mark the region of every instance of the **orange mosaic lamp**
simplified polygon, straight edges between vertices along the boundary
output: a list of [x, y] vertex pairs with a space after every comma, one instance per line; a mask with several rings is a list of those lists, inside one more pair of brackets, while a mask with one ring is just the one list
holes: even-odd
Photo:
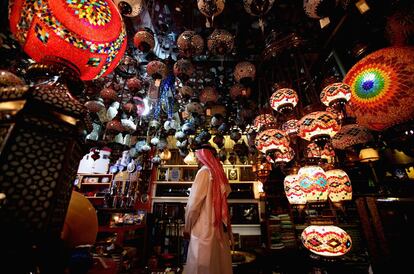
[[287, 135], [282, 131], [277, 129], [268, 129], [261, 132], [256, 136], [255, 141], [255, 145], [258, 150], [263, 153], [266, 154], [266, 153], [278, 150], [284, 152], [289, 145], [289, 139]]
[[298, 136], [308, 141], [312, 141], [316, 143], [321, 147], [324, 147], [327, 141], [332, 137], [340, 130], [340, 126], [335, 119], [335, 115], [329, 112], [323, 111], [317, 111], [306, 115], [300, 119], [298, 123], [299, 129]]
[[332, 257], [345, 255], [346, 253], [350, 251], [352, 244], [351, 238], [347, 232], [340, 228], [332, 225], [320, 226], [311, 225], [304, 229], [301, 235], [301, 239], [304, 246], [309, 250], [314, 253], [318, 255]]
[[328, 182], [328, 196], [331, 201], [335, 203], [338, 202], [352, 200], [352, 187], [350, 179], [346, 172], [340, 169], [333, 169], [325, 172]]
[[279, 89], [271, 95], [270, 100], [270, 106], [275, 110], [282, 113], [288, 111], [292, 110], [297, 104], [299, 100], [298, 96], [295, 90], [287, 88], [281, 88], [283, 89]]
[[62, 64], [73, 69], [79, 75], [82, 80], [92, 80], [108, 74], [117, 66], [126, 49], [127, 43], [125, 27], [118, 9], [112, 1], [102, 0], [81, 1], [77, 0], [31, 1], [16, 0], [11, 2], [9, 13], [10, 23], [10, 29], [28, 55], [38, 63], [47, 60]]

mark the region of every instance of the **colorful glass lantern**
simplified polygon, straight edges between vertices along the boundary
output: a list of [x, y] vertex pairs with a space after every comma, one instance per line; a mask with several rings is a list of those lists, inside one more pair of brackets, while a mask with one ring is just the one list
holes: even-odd
[[340, 126], [337, 122], [333, 114], [325, 111], [316, 111], [318, 112], [313, 112], [302, 117], [298, 123], [299, 129], [298, 136], [304, 139], [309, 141], [313, 141], [321, 147], [324, 147], [327, 141], [332, 137], [340, 130]]
[[304, 229], [301, 235], [301, 239], [304, 246], [309, 250], [314, 253], [322, 256], [326, 256], [330, 257], [335, 256], [341, 256], [347, 253], [351, 249], [352, 243], [351, 238], [347, 232], [340, 228], [336, 226], [329, 225], [325, 226], [317, 226], [311, 225]]
[[268, 129], [258, 133], [258, 134], [255, 139], [255, 145], [258, 150], [265, 154], [269, 152], [270, 153], [277, 150], [284, 152], [286, 150], [289, 145], [289, 139], [287, 135], [282, 131], [277, 129]]
[[279, 112], [282, 112], [292, 110], [297, 104], [299, 100], [297, 93], [292, 89], [286, 88], [282, 88], [273, 93], [271, 97], [270, 98], [270, 106], [275, 110]]
[[218, 97], [219, 96], [217, 91], [214, 87], [208, 86], [209, 87], [205, 87], [201, 92], [199, 98], [201, 103], [205, 104], [208, 103], [214, 103], [217, 101]]
[[304, 0], [304, 8], [305, 12], [310, 18], [319, 19], [327, 16], [331, 13], [332, 13], [336, 6], [338, 2], [338, 0]]
[[241, 83], [245, 85], [254, 80], [256, 75], [256, 70], [254, 64], [253, 64], [249, 62], [240, 62], [235, 66], [234, 73], [234, 77], [235, 81]]
[[27, 54], [38, 63], [49, 59], [62, 64], [73, 69], [79, 75], [82, 80], [91, 80], [109, 74], [118, 64], [125, 51], [127, 42], [125, 28], [120, 15], [113, 1], [104, 0], [82, 1], [73, 0], [69, 1], [62, 0], [46, 1], [30, 1], [16, 0], [11, 3], [9, 12], [10, 24], [10, 29], [20, 43]]
[[253, 126], [256, 131], [260, 131], [263, 127], [264, 128], [275, 125], [277, 122], [276, 118], [273, 115], [269, 114], [262, 114], [260, 115], [259, 115], [254, 119]]
[[323, 202], [327, 200], [328, 196], [328, 184], [326, 175], [324, 171], [321, 167], [317, 166], [304, 166], [298, 170], [299, 183], [306, 195], [307, 202]]
[[237, 100], [239, 98], [245, 97], [249, 97], [251, 93], [251, 88], [243, 86], [243, 85], [237, 83], [231, 87], [229, 91], [230, 95], [230, 96], [233, 100]]
[[168, 73], [168, 69], [167, 65], [162, 62], [155, 60], [148, 63], [146, 69], [148, 75], [150, 76], [154, 79], [164, 79], [167, 77]]
[[189, 57], [196, 56], [200, 55], [203, 51], [204, 47], [204, 41], [202, 37], [195, 32], [193, 31], [183, 31], [185, 32], [181, 33], [177, 40], [177, 46], [179, 50], [181, 55], [185, 57]]
[[338, 82], [340, 83], [334, 83], [327, 86], [323, 89], [320, 95], [321, 102], [325, 105], [328, 106], [342, 105], [346, 103], [350, 100], [351, 96], [351, 88], [346, 84], [342, 83]]
[[143, 29], [144, 30], [139, 30], [134, 36], [133, 42], [134, 46], [144, 53], [148, 52], [153, 49], [155, 45], [155, 41], [153, 33], [149, 30]]
[[289, 175], [285, 177], [284, 182], [284, 188], [286, 196], [290, 204], [295, 205], [304, 205], [307, 203], [306, 196], [300, 184], [299, 176], [296, 174], [294, 175]]
[[194, 71], [194, 67], [192, 63], [188, 60], [184, 59], [180, 59], [175, 63], [173, 67], [173, 71], [174, 75], [180, 79], [181, 81], [185, 82], [193, 75]]
[[291, 119], [282, 124], [281, 129], [286, 132], [289, 136], [291, 135], [295, 135], [297, 134], [299, 129], [298, 126], [298, 120], [296, 119]]
[[331, 201], [335, 203], [338, 202], [352, 200], [352, 186], [349, 177], [346, 172], [340, 169], [333, 169], [325, 172], [328, 182], [328, 196]]
[[223, 29], [215, 29], [212, 34], [208, 37], [207, 44], [208, 50], [214, 55], [224, 55], [229, 53], [233, 50], [234, 44], [234, 38], [232, 34], [227, 31]]
[[271, 164], [263, 160], [262, 157], [258, 157], [257, 162], [253, 165], [252, 166], [252, 172], [255, 173], [259, 181], [264, 184], [266, 181], [272, 169], [272, 168]]
[[115, 4], [117, 5], [119, 10], [122, 15], [129, 17], [133, 17], [137, 16], [143, 11], [144, 7], [144, 1], [142, 0], [114, 0]]
[[414, 94], [411, 89], [414, 85], [414, 78], [409, 76], [414, 74], [414, 63], [410, 61], [414, 59], [414, 48], [410, 47], [391, 47], [379, 50], [366, 56], [352, 67], [348, 72], [344, 80], [351, 88], [351, 106], [356, 116], [358, 124], [372, 130], [383, 130], [394, 125], [410, 120], [414, 115]]
[[282, 145], [280, 149], [281, 150], [278, 150], [274, 151], [273, 155], [268, 155], [266, 158], [269, 162], [278, 164], [279, 163], [285, 163], [289, 162], [294, 159], [295, 153], [293, 149], [288, 145]]
[[373, 137], [369, 130], [357, 124], [348, 124], [341, 127], [340, 131], [332, 138], [332, 144], [335, 149], [339, 149], [343, 150], [351, 146], [359, 144], [363, 144], [373, 140]]

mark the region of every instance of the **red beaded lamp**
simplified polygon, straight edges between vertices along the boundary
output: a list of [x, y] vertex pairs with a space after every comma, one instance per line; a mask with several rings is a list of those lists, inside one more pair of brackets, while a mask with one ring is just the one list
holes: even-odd
[[333, 169], [325, 172], [328, 180], [328, 197], [333, 203], [337, 203], [343, 201], [347, 201], [352, 200], [352, 186], [349, 177], [346, 172], [340, 169]]
[[229, 91], [230, 95], [230, 97], [234, 100], [236, 100], [240, 98], [246, 98], [250, 96], [251, 94], [251, 88], [247, 87], [244, 86], [238, 83], [237, 83], [231, 87]]
[[23, 47], [24, 51], [37, 62], [49, 61], [62, 63], [76, 71], [82, 80], [91, 80], [108, 74], [117, 66], [126, 48], [127, 43], [125, 28], [118, 10], [112, 1], [102, 0], [83, 1], [77, 0], [31, 1], [15, 0], [10, 7], [10, 29]]
[[314, 142], [323, 148], [328, 140], [336, 134], [340, 130], [340, 126], [337, 122], [334, 114], [324, 111], [317, 111], [306, 115], [300, 119], [299, 123], [299, 129], [298, 136], [308, 141]]
[[282, 124], [281, 129], [286, 132], [289, 136], [293, 136], [297, 134], [299, 129], [298, 126], [298, 120], [296, 119], [291, 119]]
[[259, 115], [254, 119], [253, 126], [256, 131], [260, 131], [263, 127], [264, 128], [271, 126], [274, 126], [277, 122], [276, 118], [273, 115], [269, 114], [263, 114]]
[[340, 130], [332, 139], [332, 145], [335, 149], [339, 149], [343, 150], [351, 146], [359, 144], [363, 144], [373, 140], [373, 136], [369, 130], [357, 124], [348, 124], [342, 126]]
[[277, 129], [266, 129], [265, 131], [259, 132], [255, 139], [255, 145], [257, 149], [261, 152], [265, 154], [267, 153], [271, 153], [274, 151], [278, 150], [284, 152], [289, 146], [289, 139], [287, 135], [282, 131]]
[[346, 84], [339, 82], [338, 83], [334, 83], [327, 86], [323, 89], [320, 95], [321, 102], [325, 105], [328, 106], [342, 105], [346, 103], [350, 100], [351, 96], [351, 88]]
[[275, 110], [279, 112], [283, 112], [292, 110], [297, 104], [299, 100], [297, 93], [293, 89], [285, 88], [281, 88], [283, 89], [279, 89], [275, 92], [274, 92], [270, 98], [270, 106]]
[[151, 31], [144, 29], [143, 30], [139, 30], [134, 36], [133, 42], [134, 46], [138, 48], [140, 51], [144, 52], [148, 52], [153, 49], [155, 45], [155, 41], [153, 33]]

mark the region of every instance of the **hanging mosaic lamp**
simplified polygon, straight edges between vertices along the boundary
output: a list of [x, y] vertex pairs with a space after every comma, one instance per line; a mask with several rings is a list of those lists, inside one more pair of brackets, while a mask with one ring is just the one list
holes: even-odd
[[134, 17], [139, 15], [144, 9], [144, 0], [114, 0], [115, 3], [118, 7], [120, 13], [125, 16], [130, 17]]
[[328, 16], [333, 12], [338, 3], [338, 0], [304, 0], [303, 6], [306, 14], [311, 18], [318, 19]]
[[235, 66], [234, 71], [234, 73], [233, 73], [235, 81], [242, 84], [248, 87], [255, 78], [256, 74], [256, 70], [255, 65], [249, 62], [240, 62]]
[[229, 92], [232, 99], [232, 100], [236, 100], [240, 98], [246, 98], [250, 97], [251, 93], [251, 89], [250, 87], [246, 87], [238, 83], [236, 83], [230, 88]]
[[267, 155], [266, 158], [270, 163], [280, 164], [287, 163], [294, 159], [295, 153], [293, 149], [288, 145], [284, 144], [286, 145], [281, 145], [279, 150], [274, 151], [273, 154]]
[[298, 124], [298, 120], [296, 119], [291, 119], [282, 124], [281, 129], [286, 132], [289, 136], [297, 135], [297, 134], [299, 130]]
[[193, 74], [195, 70], [193, 65], [190, 60], [184, 59], [180, 59], [176, 61], [173, 67], [173, 71], [174, 75], [178, 78], [183, 82], [186, 82]]
[[358, 124], [372, 130], [380, 131], [413, 118], [414, 114], [414, 94], [411, 89], [414, 85], [414, 63], [410, 60], [414, 60], [414, 47], [389, 47], [377, 51], [368, 55], [354, 65], [348, 72], [344, 79], [344, 83], [348, 84], [351, 88], [351, 106], [356, 116]]
[[148, 63], [146, 69], [148, 75], [152, 77], [155, 81], [156, 82], [156, 86], [159, 86], [161, 81], [162, 80], [166, 79], [168, 75], [168, 69], [167, 65], [162, 62], [155, 60]]
[[207, 46], [210, 53], [214, 55], [222, 55], [229, 54], [233, 50], [234, 44], [234, 38], [232, 34], [227, 31], [223, 29], [215, 29], [212, 34], [208, 37], [207, 42]]
[[155, 45], [155, 39], [153, 34], [151, 30], [147, 29], [144, 29], [140, 30], [135, 34], [133, 39], [133, 43], [136, 48], [142, 52], [146, 53], [153, 49]]
[[285, 177], [284, 182], [284, 186], [285, 194], [290, 204], [295, 205], [303, 205], [307, 204], [306, 195], [299, 183], [300, 182], [299, 178], [300, 177], [296, 174], [292, 175], [289, 175]]
[[328, 183], [326, 175], [324, 171], [321, 167], [317, 166], [304, 166], [298, 170], [299, 183], [306, 195], [307, 202], [323, 202], [327, 201], [328, 195]]
[[354, 145], [367, 143], [373, 140], [373, 136], [369, 130], [357, 124], [348, 124], [342, 126], [340, 130], [332, 139], [332, 145], [335, 149], [339, 149], [343, 150]]
[[282, 113], [290, 111], [296, 106], [299, 100], [297, 93], [293, 89], [285, 88], [281, 88], [283, 89], [279, 89], [271, 95], [270, 100], [270, 106], [275, 110]]
[[200, 55], [203, 51], [204, 47], [204, 41], [202, 37], [195, 32], [193, 31], [183, 31], [185, 32], [181, 33], [177, 39], [177, 46], [181, 55], [184, 57], [190, 58], [191, 57]]
[[267, 153], [271, 153], [277, 150], [282, 151], [282, 152], [286, 150], [289, 145], [289, 139], [287, 135], [282, 131], [277, 129], [268, 129], [258, 133], [255, 139], [255, 145], [257, 149], [261, 152], [265, 154]]
[[197, 0], [197, 5], [199, 10], [203, 15], [207, 17], [206, 26], [209, 27], [213, 24], [214, 18], [223, 12], [225, 5], [225, 0]]
[[330, 140], [340, 129], [340, 126], [337, 122], [333, 114], [325, 111], [317, 111], [306, 115], [300, 119], [298, 123], [299, 129], [298, 136], [308, 141], [314, 142], [322, 148], [325, 146], [326, 142]]
[[304, 229], [301, 235], [301, 239], [303, 244], [307, 249], [316, 254], [329, 257], [336, 256], [341, 256], [345, 254], [350, 251], [352, 244], [351, 238], [348, 233], [339, 227], [330, 225], [320, 226], [311, 225]]
[[80, 1], [74, 0], [68, 1], [64, 0], [46, 1], [30, 1], [16, 0], [11, 3], [9, 12], [10, 24], [10, 29], [28, 55], [37, 62], [43, 62], [48, 61], [65, 65], [65, 67], [72, 69], [73, 73], [78, 74], [82, 80], [92, 80], [109, 74], [118, 64], [125, 51], [127, 43], [125, 27], [121, 17], [114, 3], [106, 0]]
[[352, 186], [349, 177], [346, 172], [340, 169], [333, 169], [325, 172], [328, 182], [328, 196], [330, 200], [334, 203], [352, 200]]
[[219, 96], [217, 91], [214, 87], [210, 86], [208, 86], [203, 89], [200, 94], [199, 97], [200, 102], [204, 104], [217, 102]]
[[269, 114], [260, 114], [254, 119], [253, 126], [254, 128], [257, 132], [261, 130], [264, 128], [276, 125], [277, 121], [275, 117], [273, 115]]
[[137, 77], [135, 76], [126, 80], [126, 85], [129, 91], [134, 92], [141, 90], [143, 86], [143, 82]]
[[350, 99], [351, 97], [351, 88], [346, 84], [342, 83], [338, 82], [340, 83], [334, 83], [327, 86], [323, 89], [320, 95], [321, 102], [325, 105], [328, 106], [343, 105], [347, 103]]

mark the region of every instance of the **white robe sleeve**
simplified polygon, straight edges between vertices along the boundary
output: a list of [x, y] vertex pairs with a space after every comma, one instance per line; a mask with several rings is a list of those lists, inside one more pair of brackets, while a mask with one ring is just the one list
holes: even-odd
[[210, 173], [208, 169], [203, 169], [198, 172], [192, 185], [189, 198], [186, 206], [185, 215], [185, 224], [184, 231], [190, 233], [194, 225], [197, 221], [199, 217], [201, 208], [205, 200], [207, 193], [210, 177]]

